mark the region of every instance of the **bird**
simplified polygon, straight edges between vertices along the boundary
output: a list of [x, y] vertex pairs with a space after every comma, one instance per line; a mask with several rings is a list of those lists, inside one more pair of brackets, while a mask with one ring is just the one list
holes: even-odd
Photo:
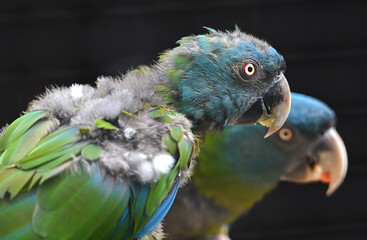
[[100, 76], [94, 85], [76, 84], [66, 87], [51, 87], [33, 100], [19, 118], [2, 128], [0, 142], [0, 239], [160, 239], [164, 236], [160, 223], [169, 210], [175, 199], [179, 187], [187, 182], [194, 165], [194, 158], [207, 132], [219, 132], [228, 125], [260, 123], [268, 127], [267, 136], [273, 134], [283, 125], [290, 108], [290, 88], [284, 75], [285, 65], [284, 57], [266, 42], [243, 32], [237, 27], [232, 31], [221, 31], [208, 28], [208, 33], [184, 37], [177, 42], [178, 46], [162, 53], [156, 62], [148, 66], [140, 66], [120, 76]]
[[326, 193], [329, 197], [342, 183], [346, 175], [348, 162], [346, 149], [342, 139], [336, 130], [336, 116], [333, 110], [321, 101], [312, 97], [292, 92], [292, 106], [287, 120], [277, 133], [268, 138], [264, 138], [265, 129], [262, 125], [234, 126], [228, 126], [221, 135], [208, 134], [204, 145], [201, 149], [191, 181], [180, 190], [172, 207], [165, 219], [165, 229], [169, 239], [202, 239], [221, 240], [230, 239], [228, 233], [230, 225], [249, 210], [267, 194], [275, 188], [280, 181], [287, 181], [301, 183], [320, 181], [329, 185]]

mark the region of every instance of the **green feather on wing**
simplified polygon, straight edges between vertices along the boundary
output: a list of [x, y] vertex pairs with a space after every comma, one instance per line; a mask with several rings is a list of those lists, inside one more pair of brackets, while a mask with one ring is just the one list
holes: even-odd
[[[62, 128], [52, 131], [58, 127], [45, 111], [38, 111], [24, 115], [12, 123], [5, 131], [0, 140], [1, 155], [0, 159], [0, 198], [4, 199], [8, 196], [10, 200], [0, 200], [0, 222], [7, 222], [7, 231], [0, 230], [0, 239], [39, 239], [44, 237], [54, 239], [92, 239], [96, 236], [104, 238], [113, 232], [115, 226], [131, 201], [129, 183], [116, 182], [112, 177], [103, 178], [100, 171], [92, 163], [98, 158], [102, 151], [100, 146], [92, 144], [87, 140], [82, 139], [80, 128], [76, 126]], [[70, 167], [73, 157], [81, 155], [87, 160], [91, 161], [91, 167], [90, 171], [83, 169], [74, 174], [64, 170]], [[94, 231], [89, 230], [92, 226]], [[36, 190], [35, 186], [39, 186]]]
[[[9, 224], [9, 228], [15, 231], [0, 232], [0, 239], [15, 239], [23, 236], [29, 239], [49, 238], [54, 239], [100, 239], [108, 237], [110, 239], [130, 239], [144, 227], [171, 190], [180, 171], [187, 167], [196, 149], [193, 143], [187, 139], [180, 127], [170, 126], [163, 138], [163, 149], [178, 160], [170, 172], [163, 174], [157, 182], [151, 185], [137, 185], [130, 182], [117, 182], [111, 177], [103, 177], [99, 167], [93, 163], [99, 158], [103, 150], [100, 146], [95, 144], [85, 136], [90, 133], [82, 127], [74, 126], [58, 128], [57, 121], [53, 121], [46, 111], [37, 111], [26, 114], [15, 121], [6, 129], [0, 140], [0, 198], [9, 198], [8, 202], [0, 200], [0, 210], [7, 209], [14, 212], [21, 211], [24, 217], [28, 215], [20, 227], [15, 218]], [[175, 112], [162, 106], [158, 106], [149, 114], [153, 118], [159, 118], [166, 123], [170, 123]], [[72, 164], [72, 158], [80, 156], [91, 163], [91, 170], [82, 169], [76, 173], [66, 171]], [[97, 127], [110, 131], [116, 128], [105, 120], [96, 121]], [[6, 217], [0, 212], [0, 221], [5, 221]]]
[[2, 152], [0, 158], [0, 179], [4, 179], [0, 183], [0, 197], [4, 198], [7, 192], [12, 200], [15, 196], [20, 192], [28, 185], [30, 189], [35, 186], [37, 182], [41, 183], [63, 171], [68, 165], [68, 161], [79, 154], [89, 141], [82, 140], [78, 126], [62, 128], [53, 131], [57, 126], [53, 120], [49, 118], [46, 111], [36, 111], [24, 115], [13, 122], [5, 131], [0, 140], [0, 148]]

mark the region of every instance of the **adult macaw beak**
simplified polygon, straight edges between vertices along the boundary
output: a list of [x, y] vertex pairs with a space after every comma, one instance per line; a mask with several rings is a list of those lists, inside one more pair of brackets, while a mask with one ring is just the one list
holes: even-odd
[[238, 119], [236, 124], [254, 124], [257, 122], [269, 128], [267, 134], [266, 132], [265, 138], [271, 135], [282, 127], [288, 116], [290, 110], [291, 102], [291, 94], [290, 90], [289, 85], [283, 73], [281, 73], [276, 81], [273, 86], [268, 89], [262, 97], [258, 100]]
[[341, 185], [346, 175], [348, 162], [346, 148], [340, 136], [333, 127], [326, 131], [320, 140], [314, 146], [307, 157], [306, 161], [290, 172], [281, 178], [281, 180], [303, 183], [318, 181], [329, 184], [326, 194], [328, 196], [335, 192], [337, 188]]
[[289, 85], [283, 73], [280, 76], [279, 81], [272, 87], [268, 90], [264, 96], [264, 100], [265, 104], [269, 107], [271, 112], [269, 117], [264, 116], [265, 118], [258, 122], [261, 124], [269, 128], [265, 138], [268, 137], [281, 128], [285, 122], [288, 116], [290, 110], [291, 104], [291, 93]]

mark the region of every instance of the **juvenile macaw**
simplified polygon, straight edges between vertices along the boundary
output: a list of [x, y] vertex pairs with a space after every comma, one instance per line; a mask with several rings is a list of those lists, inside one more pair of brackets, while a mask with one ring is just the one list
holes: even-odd
[[204, 145], [201, 149], [191, 182], [180, 190], [172, 207], [165, 220], [165, 228], [169, 239], [200, 239], [223, 240], [228, 239], [228, 226], [251, 208], [276, 186], [280, 180], [304, 183], [315, 181], [321, 181], [329, 184], [326, 195], [331, 195], [343, 181], [347, 170], [347, 154], [343, 141], [335, 129], [336, 119], [334, 112], [322, 102], [314, 98], [300, 94], [292, 93], [292, 104], [289, 116], [282, 128], [275, 134], [268, 138], [264, 139], [265, 128], [259, 125], [251, 126], [229, 126], [219, 135], [208, 134]]
[[[221, 32], [209, 29], [209, 34], [185, 37], [178, 41], [179, 46], [162, 54], [157, 63], [149, 67], [144, 66], [119, 77], [99, 77], [95, 87], [77, 84], [67, 87], [50, 89], [31, 103], [22, 116], [3, 129], [0, 144], [0, 239], [124, 239], [141, 238], [152, 232], [166, 214], [174, 200], [179, 185], [186, 182], [191, 170], [191, 161], [196, 152], [198, 139], [203, 137], [208, 130], [220, 130], [228, 124], [246, 124], [258, 121], [269, 127], [268, 135], [279, 129], [287, 117], [290, 106], [290, 90], [283, 73], [285, 64], [283, 57], [273, 48], [263, 41], [236, 30], [232, 32]], [[162, 234], [157, 227], [149, 237], [160, 239]]]

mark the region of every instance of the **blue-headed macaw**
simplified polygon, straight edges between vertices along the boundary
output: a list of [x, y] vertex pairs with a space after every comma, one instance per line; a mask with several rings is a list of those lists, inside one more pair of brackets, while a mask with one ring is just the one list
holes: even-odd
[[290, 104], [290, 93], [288, 84], [284, 76], [284, 59], [277, 51], [265, 42], [242, 32], [238, 29], [232, 32], [222, 32], [208, 29], [211, 33], [183, 38], [178, 42], [179, 46], [162, 54], [158, 62], [151, 66], [143, 66], [120, 77], [100, 77], [95, 86], [74, 84], [70, 87], [52, 88], [32, 102], [22, 116], [2, 129], [0, 143], [0, 239], [124, 239], [141, 238], [152, 232], [149, 237], [161, 239], [162, 235], [157, 226], [166, 214], [175, 198], [179, 185], [187, 181], [191, 171], [191, 161], [198, 148], [198, 139], [204, 137], [208, 130], [220, 130], [229, 124], [245, 124], [260, 122], [269, 127], [268, 135], [280, 128], [288, 115]]
[[268, 138], [264, 139], [265, 128], [259, 125], [251, 126], [229, 126], [219, 135], [209, 134], [201, 151], [190, 183], [181, 189], [171, 210], [165, 219], [168, 239], [202, 239], [221, 240], [228, 239], [228, 226], [251, 208], [276, 186], [280, 180], [304, 183], [315, 181], [320, 181], [330, 184], [326, 195], [331, 195], [343, 181], [347, 168], [347, 154], [343, 141], [335, 129], [336, 121], [335, 113], [324, 103], [314, 98], [300, 94], [292, 93], [292, 104], [289, 116], [285, 123], [277, 133]]

